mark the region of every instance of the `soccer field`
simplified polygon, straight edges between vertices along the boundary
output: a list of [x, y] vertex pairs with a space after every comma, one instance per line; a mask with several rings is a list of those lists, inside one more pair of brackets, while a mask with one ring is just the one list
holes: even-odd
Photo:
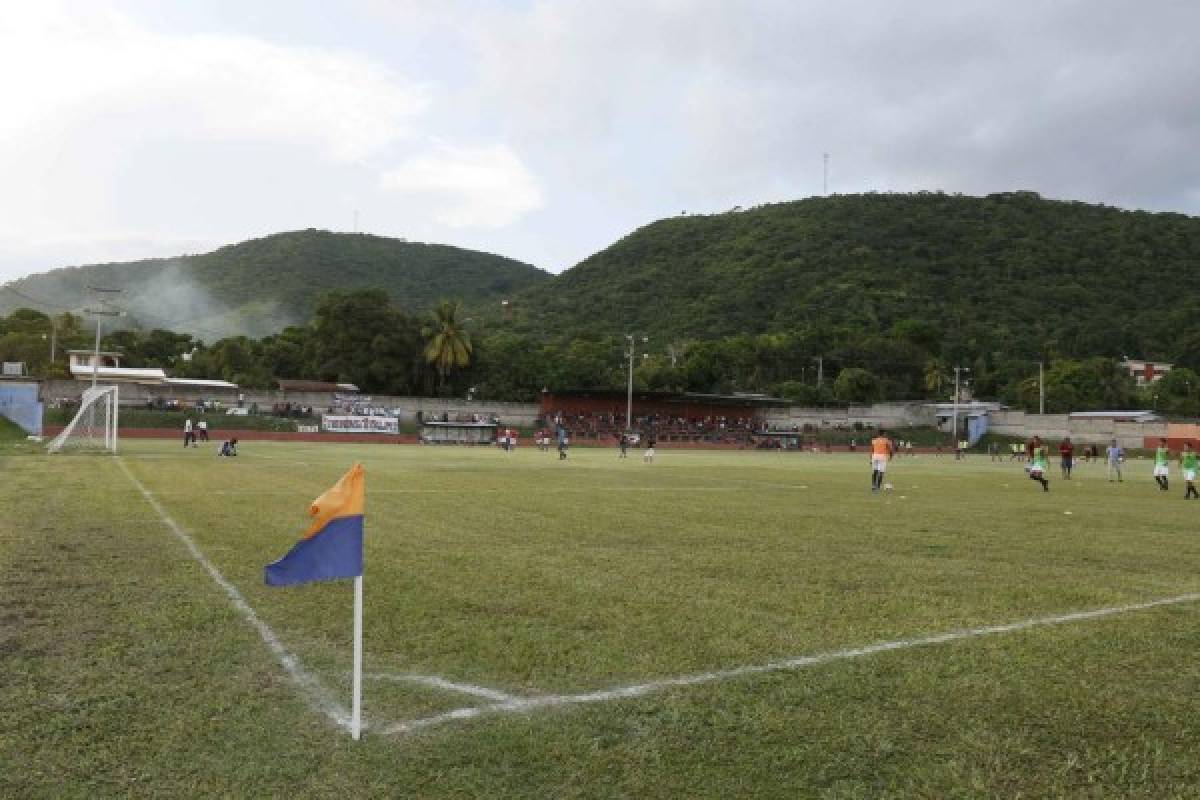
[[[1101, 464], [1080, 465], [1069, 483], [1052, 470], [1049, 494], [1027, 479], [1019, 464], [920, 456], [891, 463], [892, 492], [871, 494], [867, 456], [660, 450], [653, 465], [606, 450], [574, 449], [565, 463], [552, 452], [248, 442], [236, 460], [163, 442], [126, 441], [120, 457], [20, 455], [5, 459], [0, 544], [0, 795], [583, 797], [1174, 796], [1200, 793], [1197, 678], [1200, 612], [1200, 503], [1184, 502], [1182, 481], [1160, 493], [1144, 460], [1127, 464], [1124, 484], [1108, 483]], [[287, 551], [306, 527], [306, 506], [357, 460], [367, 468], [364, 737], [352, 743], [342, 724], [350, 700], [351, 582], [268, 589], [261, 569]]]

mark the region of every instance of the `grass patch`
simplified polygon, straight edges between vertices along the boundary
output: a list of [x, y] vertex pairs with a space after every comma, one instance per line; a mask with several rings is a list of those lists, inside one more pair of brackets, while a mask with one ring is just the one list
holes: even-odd
[[[1195, 786], [1197, 605], [1176, 605], [1088, 622], [925, 647], [663, 691], [646, 697], [453, 723], [398, 738], [368, 733], [357, 746], [309, 707], [259, 638], [110, 457], [22, 458], [0, 490], [7, 510], [0, 527], [0, 759], [0, 796], [205, 795], [581, 797], [1174, 796]], [[302, 530], [305, 505], [357, 459], [368, 466], [366, 672], [432, 675], [524, 696], [579, 692], [1055, 613], [1155, 599], [1198, 590], [1194, 508], [1176, 491], [1161, 494], [1136, 460], [1122, 485], [1106, 483], [1101, 465], [1085, 465], [1044, 495], [1015, 464], [918, 456], [893, 462], [891, 494], [870, 495], [865, 457], [662, 451], [656, 464], [617, 460], [615, 450], [576, 450], [564, 464], [551, 452], [254, 442], [232, 461], [155, 442], [129, 441], [120, 458], [307, 667], [348, 704], [350, 583], [282, 589], [262, 587], [261, 566], [285, 552]], [[375, 727], [488, 701], [398, 680], [367, 682], [366, 713]]]

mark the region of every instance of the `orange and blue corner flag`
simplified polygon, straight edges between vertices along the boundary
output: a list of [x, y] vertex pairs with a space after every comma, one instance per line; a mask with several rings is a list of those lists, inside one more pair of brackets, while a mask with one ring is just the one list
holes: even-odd
[[309, 509], [312, 522], [300, 541], [283, 557], [265, 567], [265, 581], [268, 586], [283, 586], [318, 581], [357, 577], [363, 574], [365, 471], [361, 464], [355, 464], [334, 486], [314, 500]]

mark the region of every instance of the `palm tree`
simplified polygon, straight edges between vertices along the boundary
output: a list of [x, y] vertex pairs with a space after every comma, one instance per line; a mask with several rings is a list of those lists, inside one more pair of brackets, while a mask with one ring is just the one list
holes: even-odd
[[946, 369], [944, 364], [938, 359], [930, 359], [925, 363], [924, 374], [924, 383], [926, 390], [932, 392], [935, 397], [939, 397], [941, 393], [942, 387], [946, 379]]
[[424, 352], [427, 363], [435, 365], [439, 376], [440, 387], [444, 388], [448, 374], [454, 370], [468, 366], [472, 352], [472, 346], [469, 335], [458, 318], [460, 307], [459, 302], [442, 300], [433, 310], [430, 321], [422, 330], [422, 336], [427, 340]]

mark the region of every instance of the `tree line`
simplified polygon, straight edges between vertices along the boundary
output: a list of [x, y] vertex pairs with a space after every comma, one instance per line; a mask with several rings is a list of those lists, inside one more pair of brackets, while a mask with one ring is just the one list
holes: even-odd
[[[532, 401], [544, 390], [625, 388], [628, 375], [625, 337], [595, 333], [556, 337], [514, 330], [498, 320], [467, 317], [460, 303], [443, 300], [426, 314], [410, 314], [396, 307], [383, 290], [329, 291], [318, 298], [311, 321], [259, 339], [237, 336], [207, 343], [189, 334], [160, 329], [114, 331], [103, 336], [102, 348], [123, 352], [125, 366], [166, 368], [172, 376], [223, 379], [251, 388], [271, 388], [279, 379], [305, 379], [353, 383], [371, 394], [474, 397], [481, 400]], [[929, 321], [902, 320], [883, 333], [825, 324], [801, 325], [788, 332], [742, 334], [711, 339], [638, 337], [632, 378], [638, 391], [757, 392], [788, 398], [800, 404], [867, 403], [882, 400], [951, 401], [954, 389], [954, 367], [958, 367], [963, 396], [995, 400], [1032, 412], [1039, 407], [1038, 362], [1043, 363], [1046, 412], [1143, 407], [1181, 416], [1200, 415], [1200, 377], [1190, 367], [1178, 367], [1152, 386], [1141, 389], [1116, 359], [1104, 356], [1073, 358], [1052, 352], [1040, 355], [945, 349], [939, 326]], [[69, 378], [65, 350], [92, 348], [93, 324], [69, 313], [53, 317], [23, 308], [0, 320], [0, 359], [25, 362], [31, 375]]]

